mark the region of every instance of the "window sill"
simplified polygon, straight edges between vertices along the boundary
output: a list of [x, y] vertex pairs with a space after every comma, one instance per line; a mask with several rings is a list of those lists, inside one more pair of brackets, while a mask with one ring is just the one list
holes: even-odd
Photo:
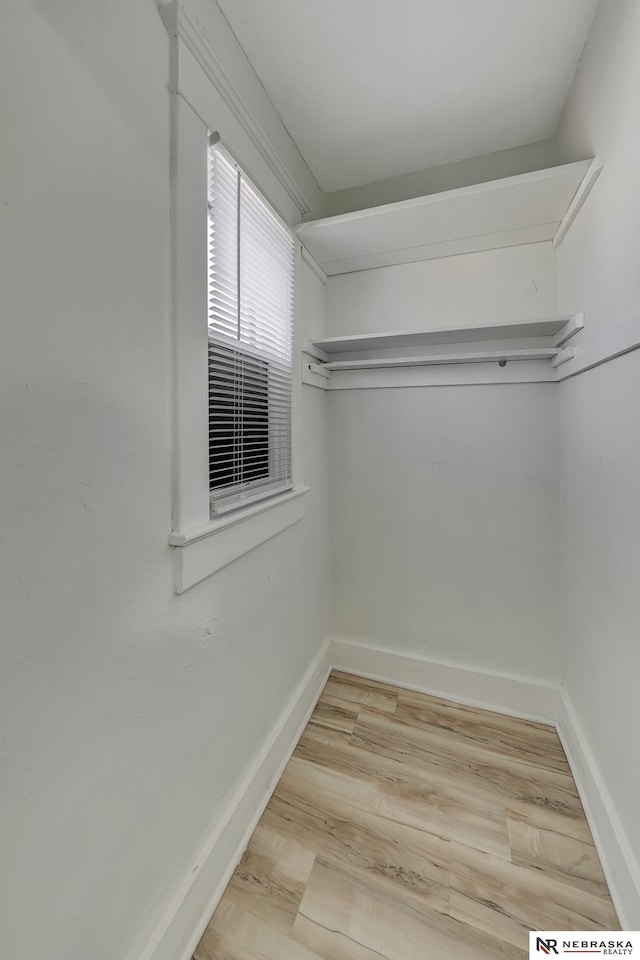
[[169, 543], [172, 547], [175, 588], [177, 593], [182, 593], [191, 587], [301, 520], [304, 514], [304, 495], [309, 491], [309, 487], [299, 486], [288, 492], [214, 520], [192, 531], [170, 533]]

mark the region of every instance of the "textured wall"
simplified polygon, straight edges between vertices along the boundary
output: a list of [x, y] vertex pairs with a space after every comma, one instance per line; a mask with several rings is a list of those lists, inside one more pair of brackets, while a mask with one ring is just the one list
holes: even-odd
[[336, 635], [369, 638], [384, 645], [484, 671], [544, 681], [560, 680], [558, 621], [558, 461], [556, 387], [550, 383], [341, 391], [329, 394], [330, 504], [332, 564], [332, 629]]
[[362, 271], [331, 277], [327, 285], [327, 336], [333, 336], [402, 330], [423, 330], [457, 324], [464, 326], [522, 321], [555, 315], [556, 298], [554, 253], [550, 242], [524, 245]]
[[[560, 389], [564, 489], [563, 512], [564, 575], [567, 592], [564, 661], [566, 687], [625, 832], [621, 842], [640, 879], [640, 825], [636, 801], [640, 791], [640, 770], [637, 760], [637, 732], [640, 725], [640, 701], [637, 694], [637, 679], [640, 674], [640, 594], [638, 587], [640, 554], [640, 352], [636, 351], [565, 382]], [[558, 253], [558, 293], [560, 310], [584, 309], [586, 322], [583, 340], [596, 340], [604, 352], [608, 340], [623, 336], [637, 342], [640, 325], [640, 182], [637, 175], [640, 146], [637, 107], [640, 94], [640, 6], [633, 0], [602, 0], [559, 128], [559, 149], [564, 160], [594, 154], [604, 161], [604, 170]], [[639, 915], [626, 918], [635, 930], [640, 924]]]
[[[327, 578], [324, 396], [305, 387], [306, 479], [311, 485], [304, 520], [182, 596], [174, 596], [167, 539], [170, 528], [169, 151], [168, 37], [152, 0], [63, 3], [27, 2], [4, 5], [0, 68], [4, 98], [1, 192], [4, 230], [0, 267], [5, 329], [0, 353], [1, 537], [0, 795], [0, 923], [3, 957], [119, 960], [149, 932], [213, 827], [226, 799], [263, 742], [326, 634]], [[306, 268], [307, 321], [318, 327], [322, 300], [317, 281]]]

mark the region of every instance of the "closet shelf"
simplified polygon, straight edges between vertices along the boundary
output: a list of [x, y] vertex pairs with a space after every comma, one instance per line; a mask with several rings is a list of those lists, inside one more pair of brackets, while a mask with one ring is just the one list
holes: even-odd
[[465, 325], [409, 331], [397, 331], [317, 339], [310, 342], [318, 357], [324, 359], [337, 354], [367, 351], [381, 351], [399, 348], [408, 348], [489, 341], [505, 341], [545, 337], [549, 339], [547, 346], [560, 347], [584, 326], [582, 313], [515, 323], [484, 325]]
[[[550, 372], [571, 358], [574, 350], [565, 346], [584, 326], [583, 314], [576, 314], [515, 323], [450, 327], [426, 330], [369, 334], [318, 339], [306, 343], [302, 350], [302, 378], [304, 383], [324, 389], [339, 389], [347, 382], [340, 375], [345, 372], [380, 371], [380, 384], [388, 383], [383, 371], [403, 368], [425, 368], [469, 364], [499, 364], [502, 368], [510, 361], [548, 361], [547, 374], [541, 366], [523, 368], [522, 373], [540, 379], [550, 379]], [[370, 385], [371, 379], [367, 378], [366, 385]]]
[[300, 224], [297, 228], [299, 240], [329, 276], [366, 269], [542, 241], [561, 242], [601, 171], [602, 164], [593, 158], [516, 176], [474, 185]]

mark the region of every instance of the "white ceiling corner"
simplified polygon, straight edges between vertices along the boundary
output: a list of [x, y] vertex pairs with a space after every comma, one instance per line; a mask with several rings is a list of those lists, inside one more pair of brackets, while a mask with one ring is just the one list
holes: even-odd
[[328, 192], [541, 140], [553, 134], [599, 0], [327, 0], [217, 0], [292, 137], [322, 187]]

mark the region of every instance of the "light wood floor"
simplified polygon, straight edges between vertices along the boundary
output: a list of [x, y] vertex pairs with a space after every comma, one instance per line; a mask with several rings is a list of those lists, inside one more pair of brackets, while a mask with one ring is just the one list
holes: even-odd
[[555, 729], [334, 672], [194, 956], [199, 960], [490, 960], [528, 957], [528, 929], [620, 929], [578, 794]]

